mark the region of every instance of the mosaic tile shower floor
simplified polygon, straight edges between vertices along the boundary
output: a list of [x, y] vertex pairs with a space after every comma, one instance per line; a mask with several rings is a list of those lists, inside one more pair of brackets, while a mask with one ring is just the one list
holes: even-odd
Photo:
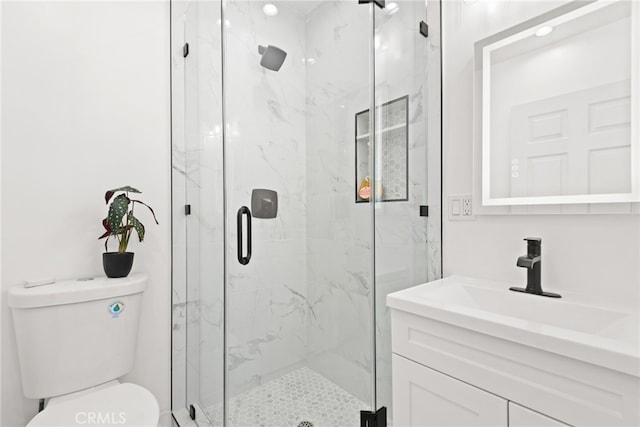
[[[229, 419], [230, 427], [297, 427], [304, 421], [311, 422], [314, 427], [358, 427], [360, 423], [359, 415], [361, 410], [368, 408], [366, 404], [313, 370], [304, 367], [284, 375], [274, 380], [237, 395], [230, 399], [229, 406], [230, 410]], [[218, 406], [207, 411], [215, 427], [222, 426], [222, 409]]]

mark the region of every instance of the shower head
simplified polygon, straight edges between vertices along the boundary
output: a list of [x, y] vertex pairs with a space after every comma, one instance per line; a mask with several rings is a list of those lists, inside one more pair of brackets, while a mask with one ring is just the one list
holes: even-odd
[[270, 70], [274, 71], [278, 71], [281, 67], [287, 55], [285, 51], [275, 46], [269, 45], [266, 47], [258, 45], [258, 51], [261, 56], [262, 54], [260, 65]]

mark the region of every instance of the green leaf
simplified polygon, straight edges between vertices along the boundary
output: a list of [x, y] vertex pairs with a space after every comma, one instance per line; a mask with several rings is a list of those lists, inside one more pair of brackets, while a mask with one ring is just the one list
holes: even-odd
[[105, 203], [109, 203], [110, 198], [116, 193], [114, 192], [122, 191], [134, 193], [142, 193], [138, 190], [130, 186], [125, 186], [110, 190], [105, 193]]
[[128, 219], [132, 224], [136, 231], [140, 242], [142, 242], [144, 238], [145, 233], [145, 229], [143, 224], [136, 218], [133, 215], [133, 211], [130, 211], [128, 215]]
[[121, 223], [123, 218], [127, 211], [130, 200], [125, 194], [120, 194], [114, 199], [109, 208], [108, 217], [108, 224], [111, 229], [113, 234], [118, 234], [122, 232], [121, 228]]

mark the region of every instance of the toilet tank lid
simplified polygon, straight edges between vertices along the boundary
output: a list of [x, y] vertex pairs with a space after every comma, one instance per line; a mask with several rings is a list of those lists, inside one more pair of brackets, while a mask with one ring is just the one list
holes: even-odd
[[8, 305], [12, 308], [33, 308], [69, 304], [125, 296], [143, 292], [146, 287], [148, 276], [142, 273], [136, 273], [124, 278], [113, 279], [104, 277], [97, 277], [89, 279], [78, 279], [62, 281], [47, 285], [26, 288], [22, 285], [11, 287], [8, 293]]

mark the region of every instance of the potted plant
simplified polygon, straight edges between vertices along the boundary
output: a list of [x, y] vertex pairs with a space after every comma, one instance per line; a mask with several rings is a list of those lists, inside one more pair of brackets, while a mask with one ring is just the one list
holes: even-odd
[[[152, 208], [140, 200], [131, 199], [128, 193], [142, 193], [138, 190], [129, 186], [125, 186], [105, 192], [105, 202], [108, 204], [113, 197], [113, 200], [109, 207], [108, 215], [102, 222], [105, 231], [98, 239], [106, 238], [105, 243], [105, 252], [103, 255], [103, 267], [106, 275], [111, 278], [126, 277], [131, 270], [133, 263], [134, 253], [126, 251], [134, 229], [140, 242], [144, 241], [145, 231], [145, 227], [134, 214], [134, 209], [137, 204], [147, 207], [153, 216], [154, 221], [158, 224], [155, 214]], [[109, 252], [107, 246], [110, 236], [115, 236], [118, 242], [118, 252]], [[114, 199], [115, 192], [121, 192]]]

